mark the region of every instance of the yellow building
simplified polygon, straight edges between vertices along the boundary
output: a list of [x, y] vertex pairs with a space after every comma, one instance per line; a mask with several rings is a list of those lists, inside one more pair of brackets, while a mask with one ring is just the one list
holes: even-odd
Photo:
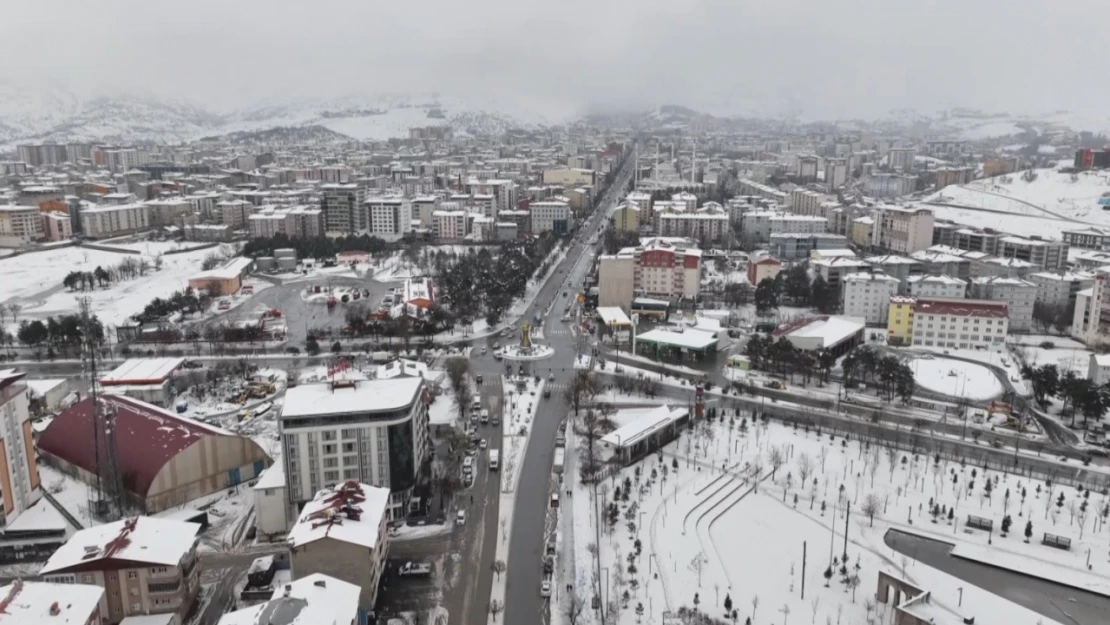
[[615, 210], [612, 217], [613, 219], [614, 228], [619, 231], [638, 232], [639, 228], [639, 224], [640, 208], [633, 204], [624, 204]]
[[874, 225], [874, 219], [869, 216], [865, 216], [852, 220], [849, 236], [852, 243], [858, 246], [867, 247], [871, 247]]
[[890, 299], [888, 315], [888, 343], [892, 345], [906, 345], [912, 341], [914, 309], [916, 299], [912, 297], [900, 296], [895, 296]]

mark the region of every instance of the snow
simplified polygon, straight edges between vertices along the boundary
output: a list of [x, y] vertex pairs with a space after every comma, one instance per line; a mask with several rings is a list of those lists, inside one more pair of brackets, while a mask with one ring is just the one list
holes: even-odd
[[332, 389], [329, 383], [303, 384], [288, 390], [285, 396], [282, 418], [348, 413], [354, 411], [388, 411], [400, 409], [412, 404], [416, 400], [416, 396], [423, 384], [423, 378], [414, 377], [385, 380], [356, 381], [353, 387]]
[[[325, 538], [329, 538], [372, 549], [376, 546], [380, 538], [379, 534], [382, 518], [387, 514], [390, 494], [389, 489], [362, 484], [358, 485], [364, 501], [354, 503], [360, 510], [360, 518], [356, 520], [345, 518], [336, 506], [342, 506], [344, 502], [336, 500], [336, 496], [345, 486], [341, 484], [332, 489], [326, 489], [318, 492], [312, 501], [305, 504], [297, 521], [288, 533], [288, 543], [295, 548]], [[336, 511], [334, 523], [322, 522], [322, 518], [312, 515], [332, 510]]]
[[[122, 520], [81, 530], [54, 553], [41, 571], [45, 575], [77, 565], [103, 559], [127, 560], [136, 562], [174, 566], [178, 565], [183, 557], [192, 550], [200, 527], [198, 524], [150, 517], [137, 517], [134, 521], [134, 528], [128, 532], [125, 526], [130, 520]], [[129, 541], [110, 552], [108, 544], [125, 533]], [[91, 558], [88, 549], [96, 549]]]
[[[98, 607], [105, 594], [104, 587], [90, 584], [67, 584], [30, 581], [21, 581], [21, 586], [17, 591], [11, 584], [0, 587], [0, 597], [8, 597], [11, 601], [5, 601], [3, 613], [6, 625], [78, 625], [88, 622], [91, 616]], [[59, 610], [57, 615], [51, 615], [51, 606], [58, 606]]]
[[968, 362], [944, 358], [914, 358], [910, 363], [917, 384], [923, 388], [947, 395], [975, 400], [987, 400], [1001, 395], [1003, 391], [1002, 385], [988, 368]]
[[1036, 559], [998, 547], [962, 543], [956, 546], [951, 553], [956, 557], [975, 561], [1027, 575], [1033, 576], [1067, 586], [1110, 597], [1110, 578], [1100, 575], [1091, 574], [1050, 561]]
[[[574, 566], [561, 582], [574, 584], [578, 597], [593, 597], [602, 586], [617, 614], [606, 622], [627, 625], [637, 624], [636, 606], [643, 604], [643, 622], [658, 621], [663, 612], [693, 607], [696, 594], [700, 612], [720, 617], [727, 594], [742, 621], [778, 622], [786, 605], [793, 619], [865, 623], [873, 616], [889, 623], [889, 608], [879, 604], [877, 613], [865, 607], [879, 570], [904, 578], [932, 593], [931, 606], [937, 610], [1016, 624], [1053, 623], [1026, 609], [927, 565], [892, 554], [882, 539], [889, 529], [926, 530], [953, 544], [1007, 551], [1024, 560], [1026, 569], [1040, 560], [1084, 576], [1086, 549], [1105, 541], [1105, 525], [1093, 530], [1091, 515], [1086, 519], [1087, 532], [1080, 541], [1079, 519], [1069, 523], [1068, 513], [1052, 512], [1052, 525], [1034, 512], [1063, 493], [1068, 500], [1080, 501], [1073, 488], [1050, 487], [1037, 480], [990, 471], [989, 475], [952, 462], [872, 448], [777, 424], [748, 424], [746, 432], [722, 419], [663, 448], [663, 463], [655, 453], [598, 484], [596, 490], [574, 478], [573, 510]], [[854, 593], [837, 572], [826, 589], [823, 573], [829, 561], [830, 539], [837, 557], [844, 549], [845, 507], [852, 508], [847, 521], [849, 575], [859, 563], [859, 586]], [[1018, 536], [1028, 518], [1036, 531], [1059, 533], [1076, 541], [1070, 553], [1025, 542]], [[1014, 517], [1013, 536], [1002, 538], [996, 530], [990, 547], [987, 532], [963, 529], [967, 514], [992, 518], [997, 529], [1004, 513]], [[594, 508], [605, 510], [626, 477], [632, 485], [630, 501], [619, 503], [620, 519], [611, 531], [607, 521], [596, 527]], [[933, 525], [925, 503], [932, 499], [956, 510], [954, 526], [942, 517]], [[799, 599], [803, 542], [807, 545], [806, 600]], [[873, 522], [861, 508], [871, 494], [878, 507]], [[785, 463], [772, 473], [771, 449], [780, 450]], [[1107, 498], [1097, 494], [1089, 500], [1093, 510], [1100, 510]], [[800, 476], [803, 455], [813, 463], [804, 480]], [[636, 573], [626, 572], [638, 539], [642, 550], [632, 558]], [[598, 623], [596, 613], [586, 609], [584, 623]], [[1110, 571], [1100, 557], [1094, 575]], [[983, 483], [991, 480], [993, 496], [986, 498]], [[599, 547], [601, 578], [591, 544]], [[569, 447], [583, 454], [581, 437]], [[957, 475], [959, 487], [952, 487], [951, 475]]]
[[[319, 573], [314, 573], [296, 580], [285, 586], [277, 586], [270, 601], [228, 613], [220, 618], [219, 625], [255, 625], [271, 618], [283, 625], [320, 625], [346, 623], [356, 618], [359, 610], [359, 598], [361, 590], [359, 586]], [[279, 614], [288, 616], [293, 611], [291, 619], [282, 618]], [[286, 587], [290, 597], [285, 597]]]

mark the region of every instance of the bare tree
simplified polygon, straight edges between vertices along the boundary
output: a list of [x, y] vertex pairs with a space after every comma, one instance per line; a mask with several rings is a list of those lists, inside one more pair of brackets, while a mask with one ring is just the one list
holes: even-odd
[[881, 459], [880, 455], [877, 449], [872, 452], [870, 459], [869, 470], [871, 481], [871, 486], [874, 487], [874, 481], [880, 465]]
[[868, 516], [871, 528], [873, 526], [873, 522], [874, 516], [882, 511], [882, 502], [878, 496], [872, 493], [865, 497], [862, 503], [862, 512]]
[[805, 485], [816, 467], [812, 456], [807, 453], [803, 453], [799, 455], [797, 462], [798, 472], [802, 484]]
[[758, 594], [754, 594], [752, 598], [752, 617], [753, 623], [754, 621], [757, 610], [759, 603], [759, 598]]
[[507, 569], [507, 565], [505, 561], [499, 559], [492, 562], [491, 568], [495, 573], [499, 581], [500, 578], [500, 574], [504, 573]]
[[585, 600], [577, 595], [572, 593], [564, 607], [564, 613], [570, 625], [577, 625], [585, 606]]
[[819, 452], [819, 457], [821, 465], [821, 470], [822, 474], [825, 470], [827, 457], [829, 452], [828, 447], [822, 446]]
[[785, 604], [779, 610], [784, 616], [783, 625], [787, 625], [789, 615], [791, 611], [789, 605], [790, 604]]
[[820, 601], [820, 596], [816, 595], [811, 598], [811, 605], [813, 617], [811, 623], [815, 623], [819, 605]]
[[777, 469], [785, 463], [785, 454], [781, 446], [774, 445], [768, 451], [768, 460], [772, 467], [772, 474], [771, 479], [774, 480]]
[[493, 620], [496, 622], [498, 614], [504, 610], [504, 603], [500, 600], [495, 599], [490, 601], [490, 612], [493, 616]]
[[566, 400], [573, 406], [576, 416], [580, 408], [583, 403], [589, 403], [597, 394], [599, 390], [596, 379], [590, 371], [581, 370], [576, 372], [565, 392]]

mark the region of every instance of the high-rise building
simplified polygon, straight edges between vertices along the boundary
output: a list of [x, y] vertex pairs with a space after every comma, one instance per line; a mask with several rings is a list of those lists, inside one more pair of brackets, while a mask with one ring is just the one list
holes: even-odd
[[323, 213], [324, 225], [327, 234], [332, 235], [362, 234], [368, 232], [370, 228], [363, 205], [364, 201], [364, 192], [362, 188], [355, 184], [334, 183], [321, 185], [321, 209]]
[[25, 374], [8, 369], [0, 371], [0, 456], [0, 487], [5, 525], [9, 525], [22, 512], [35, 504], [41, 496], [41, 487], [35, 455], [35, 449], [30, 420], [28, 386], [23, 380]]

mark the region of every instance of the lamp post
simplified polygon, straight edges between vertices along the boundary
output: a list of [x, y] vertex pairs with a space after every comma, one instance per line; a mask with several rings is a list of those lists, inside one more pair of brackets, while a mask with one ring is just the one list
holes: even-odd
[[962, 607], [962, 601], [963, 587], [961, 586], [962, 587], [958, 587], [959, 598], [958, 603], [958, 607]]

